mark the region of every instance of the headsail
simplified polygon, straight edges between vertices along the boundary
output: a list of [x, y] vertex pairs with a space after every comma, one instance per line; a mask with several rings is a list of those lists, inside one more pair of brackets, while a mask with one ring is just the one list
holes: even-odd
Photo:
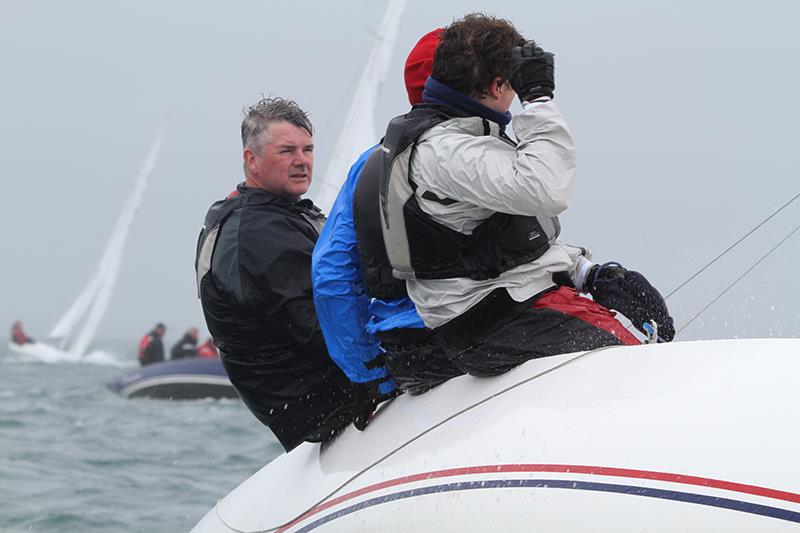
[[391, 0], [387, 8], [372, 50], [358, 84], [331, 159], [321, 182], [311, 196], [316, 204], [326, 213], [330, 210], [350, 167], [364, 150], [377, 143], [379, 137], [375, 129], [375, 111], [379, 89], [385, 78], [399, 30], [399, 23], [405, 7], [405, 0]]
[[[72, 305], [58, 322], [50, 333], [50, 337], [58, 339], [60, 348], [79, 356], [84, 354], [92, 340], [106, 311], [116, 280], [129, 230], [147, 185], [147, 180], [153, 169], [161, 146], [164, 126], [162, 124], [137, 177], [131, 194], [119, 214], [118, 218], [99, 263], [89, 282]], [[74, 340], [70, 343], [75, 329], [83, 319], [83, 326], [74, 336]]]
[[49, 334], [49, 338], [54, 341], [59, 349], [65, 349], [70, 339], [71, 333], [75, 326], [86, 313], [88, 309], [95, 297], [100, 286], [103, 265], [102, 260], [92, 275], [89, 282], [67, 311], [56, 324]]

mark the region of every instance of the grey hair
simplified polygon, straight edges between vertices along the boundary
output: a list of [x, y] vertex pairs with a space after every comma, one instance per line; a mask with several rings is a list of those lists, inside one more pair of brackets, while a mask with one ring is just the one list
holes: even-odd
[[294, 101], [278, 97], [265, 97], [253, 105], [243, 110], [243, 118], [241, 129], [243, 148], [248, 148], [260, 156], [263, 144], [261, 137], [271, 123], [280, 122], [287, 122], [307, 131], [309, 135], [313, 135], [313, 127], [307, 114]]

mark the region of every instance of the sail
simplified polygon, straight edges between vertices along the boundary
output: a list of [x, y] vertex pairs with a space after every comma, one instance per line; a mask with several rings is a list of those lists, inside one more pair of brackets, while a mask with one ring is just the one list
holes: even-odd
[[88, 284], [53, 328], [49, 334], [49, 338], [55, 341], [59, 348], [64, 349], [69, 341], [70, 335], [75, 326], [85, 315], [88, 309], [95, 297], [100, 286], [102, 273], [102, 261], [92, 275]]
[[313, 196], [314, 201], [324, 212], [328, 212], [333, 204], [350, 167], [364, 150], [377, 143], [379, 136], [375, 129], [375, 112], [379, 90], [385, 78], [399, 30], [399, 23], [405, 7], [405, 0], [391, 0], [387, 8], [372, 50], [360, 79], [331, 159], [321, 182]]
[[[98, 265], [87, 285], [72, 305], [58, 322], [51, 332], [50, 337], [59, 339], [59, 347], [79, 356], [84, 354], [92, 340], [106, 312], [119, 270], [126, 240], [136, 212], [141, 204], [142, 197], [147, 185], [147, 179], [152, 172], [161, 146], [164, 128], [162, 124], [159, 130], [139, 173], [136, 178], [134, 187], [126, 203], [121, 210], [108, 242]], [[70, 345], [69, 341], [75, 329], [83, 320], [83, 326], [74, 336], [74, 340]]]

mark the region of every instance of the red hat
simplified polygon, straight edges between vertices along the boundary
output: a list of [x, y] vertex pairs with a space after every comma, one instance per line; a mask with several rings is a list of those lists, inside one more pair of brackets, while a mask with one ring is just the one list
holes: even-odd
[[423, 91], [426, 80], [431, 75], [435, 51], [441, 40], [441, 36], [444, 30], [443, 28], [438, 28], [423, 36], [416, 44], [409, 54], [404, 66], [404, 76], [406, 88], [411, 105], [422, 103], [423, 99]]

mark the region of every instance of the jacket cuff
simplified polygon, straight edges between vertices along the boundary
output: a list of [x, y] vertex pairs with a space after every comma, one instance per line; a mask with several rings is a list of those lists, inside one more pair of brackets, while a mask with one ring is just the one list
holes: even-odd
[[580, 292], [586, 292], [586, 284], [589, 273], [594, 264], [581, 255], [578, 260], [573, 281], [577, 290]]
[[528, 110], [530, 108], [535, 107], [539, 104], [551, 101], [551, 98], [547, 96], [542, 96], [530, 101], [526, 101], [522, 102], [522, 106], [524, 110]]
[[379, 384], [378, 389], [381, 395], [384, 396], [390, 395], [397, 390], [397, 384], [391, 376], [387, 376], [387, 379]]
[[367, 396], [375, 400], [379, 403], [397, 395], [398, 389], [393, 377], [387, 373], [383, 377], [363, 382], [353, 382], [354, 386], [366, 392]]

